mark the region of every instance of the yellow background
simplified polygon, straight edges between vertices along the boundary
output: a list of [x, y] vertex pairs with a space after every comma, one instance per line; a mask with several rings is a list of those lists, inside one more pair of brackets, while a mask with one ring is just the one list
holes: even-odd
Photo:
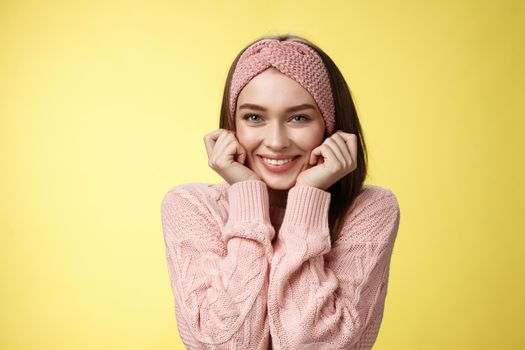
[[218, 182], [222, 179], [209, 168], [202, 136], [218, 127], [218, 113], [227, 69], [240, 49], [263, 34], [293, 33], [305, 36], [325, 50], [342, 70], [354, 95], [370, 152], [370, 175], [367, 182], [391, 189], [397, 195], [401, 210], [401, 222], [393, 257], [384, 320], [374, 349], [524, 349], [525, 308], [524, 141], [524, 6], [522, 1], [252, 1], [0, 1], [0, 231], [1, 314], [0, 339], [1, 349], [184, 349], [177, 332], [165, 257], [159, 203], [169, 187], [186, 182]]

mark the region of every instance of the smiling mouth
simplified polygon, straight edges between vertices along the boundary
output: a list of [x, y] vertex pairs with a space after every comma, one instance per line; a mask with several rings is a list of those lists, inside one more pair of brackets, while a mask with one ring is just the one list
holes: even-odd
[[266, 169], [272, 172], [283, 172], [288, 170], [295, 166], [297, 163], [297, 159], [301, 156], [296, 156], [286, 159], [276, 160], [265, 158], [261, 156], [257, 156]]
[[296, 159], [299, 156], [293, 156], [288, 158], [280, 159], [267, 158], [263, 156], [259, 156], [262, 160], [269, 164], [274, 165], [280, 165], [285, 164]]

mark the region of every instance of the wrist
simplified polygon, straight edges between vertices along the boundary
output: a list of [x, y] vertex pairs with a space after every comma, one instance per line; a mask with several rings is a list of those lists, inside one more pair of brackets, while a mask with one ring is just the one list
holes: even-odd
[[267, 186], [264, 182], [253, 180], [244, 180], [232, 184], [228, 189], [229, 213], [229, 218], [233, 223], [238, 222], [249, 222], [253, 221], [264, 222], [268, 220], [269, 202]]

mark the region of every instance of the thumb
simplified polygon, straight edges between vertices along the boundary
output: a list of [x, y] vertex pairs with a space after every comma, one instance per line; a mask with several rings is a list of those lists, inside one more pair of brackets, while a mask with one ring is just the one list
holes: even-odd
[[310, 165], [316, 165], [317, 161], [317, 157], [320, 153], [319, 149], [317, 148], [316, 148], [311, 152], [309, 162]]
[[312, 153], [310, 154], [309, 163], [308, 161], [309, 165], [311, 165], [315, 164], [315, 162], [316, 156]]
[[245, 159], [246, 157], [244, 153], [240, 154], [238, 158], [238, 162], [244, 165]]
[[246, 158], [246, 154], [242, 146], [239, 145], [238, 150], [237, 148], [238, 154], [238, 162], [244, 165], [245, 160]]

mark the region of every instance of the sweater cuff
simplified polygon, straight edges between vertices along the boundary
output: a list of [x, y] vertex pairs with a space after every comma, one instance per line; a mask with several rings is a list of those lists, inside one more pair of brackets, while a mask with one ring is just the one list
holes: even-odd
[[266, 223], [270, 223], [269, 210], [269, 200], [267, 186], [263, 181], [257, 180], [246, 180], [244, 181], [236, 182], [228, 188], [229, 216], [228, 221], [231, 223], [247, 222]]
[[289, 190], [288, 194], [286, 211], [282, 226], [287, 225], [317, 228], [328, 228], [328, 214], [331, 196], [331, 193], [311, 186], [301, 185], [296, 185]]

